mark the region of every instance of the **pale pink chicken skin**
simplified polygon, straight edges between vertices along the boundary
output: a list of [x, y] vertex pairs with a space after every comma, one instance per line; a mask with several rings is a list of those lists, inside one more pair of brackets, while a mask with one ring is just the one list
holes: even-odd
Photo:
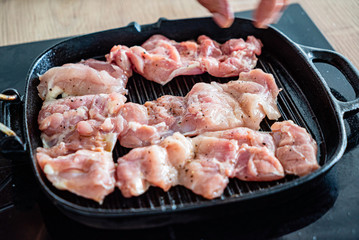
[[238, 76], [242, 72], [247, 72], [254, 68], [257, 63], [257, 59], [256, 55], [260, 56], [262, 44], [260, 40], [252, 36], [248, 36], [247, 41], [245, 41], [242, 39], [233, 39], [229, 40], [223, 44], [219, 44], [215, 41], [206, 36], [203, 35], [198, 38], [199, 48], [199, 56], [202, 67], [208, 73], [213, 76], [220, 77], [229, 77]]
[[43, 142], [43, 146], [47, 148], [54, 146], [63, 141], [69, 149], [88, 149], [101, 147], [108, 151], [112, 151], [118, 136], [123, 129], [123, 119], [119, 114], [121, 108], [127, 99], [121, 93], [113, 93], [111, 94], [104, 94], [69, 97], [57, 100], [46, 101], [39, 113], [38, 120], [39, 128], [42, 132], [41, 137]]
[[65, 155], [60, 151], [58, 156], [51, 151], [51, 149], [37, 148], [36, 157], [41, 168], [44, 172], [48, 180], [57, 188], [61, 190], [67, 190], [78, 195], [95, 201], [101, 204], [107, 195], [114, 191], [115, 183], [115, 165], [110, 152], [99, 149], [93, 151], [87, 150], [79, 150], [69, 154]]
[[244, 145], [240, 149], [238, 153], [240, 157], [238, 159], [233, 176], [241, 180], [246, 181], [270, 181], [279, 179], [284, 177], [283, 167], [280, 162], [274, 154], [268, 148], [264, 147], [259, 148], [257, 147], [248, 146]]
[[[249, 71], [255, 67], [257, 60], [256, 55], [260, 55], [262, 46], [261, 41], [250, 35], [247, 40], [239, 39], [233, 39], [229, 40], [223, 44], [218, 43], [208, 37], [203, 35], [198, 37], [198, 42], [190, 41], [177, 42], [162, 35], [153, 35], [140, 46], [134, 46], [130, 48], [120, 45], [114, 46], [111, 51], [107, 56], [107, 61], [114, 62], [120, 66], [129, 59], [132, 64], [135, 71], [147, 79], [163, 85], [167, 83], [177, 76], [184, 75], [197, 75], [206, 72], [214, 76], [221, 77], [225, 77], [238, 76], [240, 72]], [[127, 55], [128, 59], [124, 56]]]
[[277, 146], [276, 153], [282, 164], [287, 174], [292, 174], [302, 176], [306, 175], [316, 170], [320, 167], [317, 161], [317, 145], [316, 143], [304, 128], [302, 128], [296, 125], [291, 121], [287, 121], [283, 122], [277, 122], [273, 124], [271, 128], [273, 132], [273, 136]]
[[[241, 180], [248, 181], [270, 181], [279, 179], [284, 177], [283, 169], [280, 163], [274, 154], [276, 147], [272, 137], [269, 133], [257, 131], [247, 128], [240, 127], [232, 129], [220, 131], [208, 132], [202, 134], [192, 139], [197, 146], [204, 146], [206, 147], [201, 149], [205, 157], [204, 159], [208, 161], [207, 157], [212, 151], [212, 155], [222, 154], [224, 156], [228, 157], [228, 153], [234, 151], [235, 155], [227, 160], [226, 175], [231, 178], [235, 177]], [[235, 145], [236, 147], [231, 147], [231, 145]], [[216, 159], [225, 159], [223, 157]]]
[[124, 118], [124, 130], [120, 133], [119, 137], [120, 145], [129, 148], [133, 148], [143, 146], [147, 146], [157, 142], [165, 135], [171, 135], [173, 132], [170, 131], [168, 126], [164, 121], [158, 123], [154, 122], [146, 107], [142, 105], [133, 103], [126, 103], [121, 109], [120, 115]]
[[166, 191], [172, 186], [172, 182], [176, 182], [177, 170], [169, 163], [166, 150], [156, 145], [148, 146], [145, 151], [140, 148], [135, 148], [128, 154], [118, 159], [117, 162], [121, 167], [117, 168], [117, 179], [116, 186], [120, 188], [122, 193], [126, 197], [137, 196], [143, 194], [151, 185], [160, 187]]
[[128, 78], [132, 76], [132, 65], [127, 55], [127, 53], [129, 50], [130, 49], [126, 46], [120, 45], [116, 46], [114, 46], [111, 50], [111, 52], [105, 56], [107, 61], [107, 62], [115, 64], [121, 68], [124, 72], [124, 73]]
[[126, 122], [124, 132], [121, 133], [119, 138], [121, 145], [129, 148], [145, 146], [157, 143], [163, 138], [176, 132], [180, 132], [186, 136], [194, 136], [205, 132], [222, 130], [237, 127], [247, 127], [257, 130], [261, 121], [266, 115], [270, 119], [277, 119], [281, 116], [276, 105], [276, 101], [279, 90], [271, 74], [267, 74], [260, 70], [253, 70], [248, 73], [241, 73], [239, 80], [223, 84], [212, 82], [211, 84], [203, 83], [197, 83], [185, 97], [171, 96], [163, 96], [156, 100], [147, 102], [143, 105], [131, 103], [126, 103], [121, 110], [121, 114]]
[[55, 99], [61, 95], [62, 97], [71, 96], [79, 96], [91, 94], [96, 94], [118, 92], [116, 93], [127, 94], [126, 86], [128, 79], [128, 73], [116, 65], [107, 62], [89, 59], [78, 63], [71, 63], [58, 67], [53, 67], [39, 77], [40, 83], [37, 88], [38, 88], [40, 98], [47, 101]]
[[[208, 132], [192, 138], [186, 137], [179, 133], [175, 133], [156, 145], [134, 149], [118, 160], [116, 186], [118, 186], [125, 197], [137, 196], [142, 194], [151, 186], [161, 187], [165, 192], [172, 186], [181, 185], [206, 198], [211, 199], [221, 196], [231, 177], [246, 181], [271, 181], [281, 179], [287, 174], [293, 174], [301, 176], [309, 174], [319, 168], [315, 155], [317, 148], [316, 143], [304, 129], [296, 125], [291, 120], [280, 123], [276, 123], [272, 126], [273, 132], [269, 133], [261, 132], [245, 128], [236, 128], [222, 131]], [[298, 145], [307, 147], [296, 148], [296, 152], [307, 159], [300, 159], [299, 171], [292, 171], [293, 155], [284, 154], [280, 149], [288, 147], [292, 149]], [[283, 126], [279, 131], [278, 129], [279, 124]], [[288, 142], [288, 135], [292, 136]], [[286, 132], [280, 135], [280, 131]], [[291, 161], [290, 165], [286, 164]]]
[[[180, 42], [180, 43], [170, 40], [162, 35], [154, 35], [140, 46], [131, 47], [126, 53], [133, 65], [134, 70], [143, 76], [147, 79], [164, 85], [175, 77], [181, 75], [197, 75], [205, 72], [201, 69], [201, 65], [197, 59], [197, 51], [198, 45], [194, 42], [190, 41]], [[114, 47], [116, 50], [117, 46]]]

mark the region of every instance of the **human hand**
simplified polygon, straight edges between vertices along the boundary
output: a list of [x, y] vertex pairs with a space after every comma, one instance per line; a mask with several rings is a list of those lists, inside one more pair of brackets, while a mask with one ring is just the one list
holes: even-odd
[[[254, 25], [259, 28], [264, 28], [268, 25], [278, 20], [282, 12], [290, 0], [260, 0], [260, 1], [256, 10], [254, 13]], [[221, 27], [226, 28], [231, 26], [234, 20], [234, 15], [228, 2], [228, 0], [197, 0], [200, 4], [206, 8], [213, 14], [213, 18], [216, 23]]]

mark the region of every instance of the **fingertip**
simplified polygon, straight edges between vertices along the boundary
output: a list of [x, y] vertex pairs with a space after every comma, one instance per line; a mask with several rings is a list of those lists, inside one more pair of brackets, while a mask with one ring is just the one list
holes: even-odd
[[256, 20], [253, 24], [256, 28], [263, 29], [269, 28], [268, 27], [268, 25], [264, 24], [261, 22], [257, 22]]
[[269, 24], [277, 22], [281, 16], [289, 1], [287, 0], [261, 0], [256, 10], [255, 10], [253, 15], [254, 19], [254, 26], [258, 28], [267, 28]]
[[213, 16], [213, 18], [217, 25], [218, 25], [222, 28], [228, 28], [232, 25], [234, 21], [234, 17], [233, 14], [230, 16], [225, 16], [219, 13], [214, 13]]

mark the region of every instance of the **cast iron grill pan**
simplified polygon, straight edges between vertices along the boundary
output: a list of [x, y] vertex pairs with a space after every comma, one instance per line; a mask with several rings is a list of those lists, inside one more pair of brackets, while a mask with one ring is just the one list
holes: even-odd
[[[196, 204], [206, 201], [217, 202], [217, 199], [211, 200], [207, 200], [185, 188], [180, 186], [172, 187], [167, 193], [159, 188], [151, 187], [143, 196], [128, 198], [124, 198], [118, 189], [112, 194], [106, 197], [103, 205], [98, 205], [98, 203], [79, 197], [74, 194], [61, 191], [53, 187], [48, 183], [51, 187], [51, 190], [61, 197], [68, 201], [81, 206], [98, 209], [120, 209], [124, 211], [138, 211], [176, 209], [180, 207]], [[297, 108], [295, 102], [301, 101], [304, 105], [302, 111], [307, 112], [312, 112], [309, 104], [298, 88], [295, 84], [294, 80], [279, 63], [269, 56], [265, 57], [266, 53], [264, 52], [259, 61], [256, 67], [274, 75], [277, 85], [283, 90], [279, 93], [278, 104], [282, 116], [278, 121], [287, 120], [292, 120], [297, 124], [306, 128], [316, 140], [319, 146], [318, 158], [322, 166], [325, 162], [325, 154], [321, 154], [325, 149], [323, 144], [320, 144], [324, 141], [320, 131], [314, 132], [309, 128], [305, 118]], [[229, 81], [238, 79], [238, 77], [226, 78], [218, 78], [205, 74], [197, 76], [181, 76], [174, 79], [168, 84], [164, 86], [158, 84], [147, 80], [138, 74], [135, 74], [129, 81], [127, 88], [129, 90], [128, 101], [143, 104], [147, 101], [153, 100], [165, 95], [185, 96], [196, 82], [204, 82], [209, 83], [213, 81], [224, 83]], [[246, 182], [236, 179], [232, 179], [219, 200], [231, 198], [240, 198], [258, 191], [262, 191], [274, 186], [282, 184], [297, 178], [293, 176], [288, 175], [283, 179], [278, 181], [266, 182]], [[115, 161], [121, 156], [129, 152], [130, 149], [122, 147], [118, 144], [116, 144], [113, 155]], [[261, 131], [270, 131], [270, 126], [275, 122], [266, 118], [261, 124]], [[298, 92], [298, 99], [292, 99], [289, 92], [294, 91]], [[290, 81], [291, 89], [284, 88]], [[310, 125], [318, 125], [314, 120]]]
[[[329, 88], [316, 69], [312, 61], [321, 51], [296, 44], [273, 28], [259, 29], [254, 28], [251, 21], [237, 18], [230, 29], [219, 29], [210, 18], [181, 20], [160, 20], [154, 24], [141, 26], [133, 24], [123, 28], [77, 37], [58, 44], [43, 53], [34, 63], [28, 74], [26, 91], [24, 120], [29, 148], [36, 176], [41, 186], [53, 203], [70, 216], [86, 224], [99, 227], [106, 227], [102, 222], [98, 225], [93, 219], [102, 221], [124, 219], [148, 216], [161, 216], [171, 214], [170, 220], [159, 221], [158, 225], [179, 221], [175, 214], [196, 210], [245, 202], [249, 200], [267, 197], [286, 190], [290, 190], [301, 184], [311, 181], [329, 170], [340, 158], [346, 148], [346, 137], [342, 114], [358, 109], [358, 99], [343, 103], [336, 100], [331, 94]], [[250, 34], [262, 40], [264, 46], [256, 67], [273, 74], [280, 91], [278, 99], [278, 105], [282, 116], [278, 121], [291, 120], [308, 130], [318, 144], [318, 160], [321, 168], [314, 173], [304, 177], [287, 176], [282, 180], [270, 182], [244, 182], [237, 179], [231, 179], [221, 198], [209, 200], [203, 198], [180, 186], [172, 187], [167, 193], [153, 186], [144, 194], [138, 197], [124, 198], [118, 189], [106, 197], [102, 205], [71, 193], [54, 188], [46, 178], [38, 165], [34, 156], [37, 147], [41, 146], [40, 133], [38, 129], [37, 118], [42, 102], [37, 94], [38, 77], [52, 67], [89, 58], [103, 59], [113, 45], [120, 44], [129, 46], [140, 45], [154, 34], [162, 34], [177, 41], [196, 39], [199, 35], [204, 34], [219, 42], [223, 42], [231, 38], [245, 38]], [[194, 76], [180, 76], [163, 86], [147, 80], [135, 73], [129, 80], [127, 87], [129, 91], [128, 101], [142, 104], [147, 101], [156, 99], [166, 94], [180, 96], [186, 95], [195, 83], [216, 81], [224, 83], [238, 78], [218, 78], [205, 74]], [[344, 58], [333, 52], [325, 52], [327, 55], [317, 57], [337, 66], [351, 81], [359, 80], [357, 70]], [[130, 151], [116, 144], [113, 154], [115, 160]], [[269, 131], [273, 122], [265, 118], [261, 124], [261, 131]], [[115, 225], [115, 228], [125, 228], [130, 225]], [[354, 87], [358, 94], [359, 88]], [[138, 224], [131, 227], [139, 227]]]

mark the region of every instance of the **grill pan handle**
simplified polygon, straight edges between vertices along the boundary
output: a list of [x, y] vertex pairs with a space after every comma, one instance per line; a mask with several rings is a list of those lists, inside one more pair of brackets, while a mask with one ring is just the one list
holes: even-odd
[[22, 139], [22, 112], [23, 107], [20, 94], [14, 89], [7, 89], [0, 93], [1, 109], [2, 109], [0, 125], [0, 132], [4, 133], [4, 137], [0, 138], [0, 152], [4, 154], [13, 153], [26, 152], [26, 146]]
[[338, 104], [343, 115], [346, 117], [356, 113], [359, 111], [359, 72], [351, 62], [347, 58], [340, 54], [335, 51], [317, 48], [300, 45], [298, 44], [301, 49], [305, 52], [307, 57], [313, 68], [317, 73], [320, 77], [324, 84], [326, 82], [316, 67], [315, 68], [314, 62], [322, 62], [327, 63], [335, 67], [345, 76], [346, 80], [350, 83], [354, 90], [356, 95], [356, 99], [351, 101], [344, 102], [338, 100], [332, 95], [333, 99], [335, 99]]

